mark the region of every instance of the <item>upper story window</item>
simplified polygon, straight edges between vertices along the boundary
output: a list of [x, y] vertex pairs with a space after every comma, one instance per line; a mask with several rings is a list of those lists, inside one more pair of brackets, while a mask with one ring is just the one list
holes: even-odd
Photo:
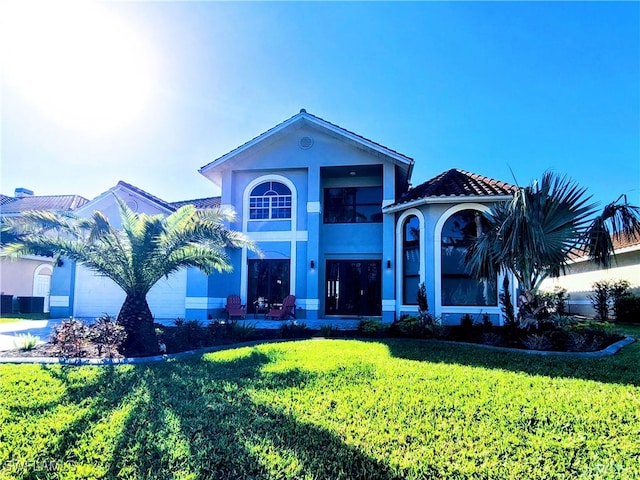
[[442, 305], [447, 306], [496, 306], [498, 301], [497, 278], [483, 281], [473, 278], [467, 271], [464, 259], [468, 248], [475, 239], [489, 226], [480, 211], [470, 209], [459, 211], [450, 217], [445, 223], [442, 230], [441, 245], [441, 271]]
[[291, 191], [287, 186], [281, 183], [273, 181], [268, 181], [257, 186], [252, 190], [249, 199], [249, 218], [253, 220], [286, 219], [291, 219], [292, 196]]
[[341, 188], [326, 188], [324, 192], [324, 223], [382, 223], [382, 187], [343, 187]]

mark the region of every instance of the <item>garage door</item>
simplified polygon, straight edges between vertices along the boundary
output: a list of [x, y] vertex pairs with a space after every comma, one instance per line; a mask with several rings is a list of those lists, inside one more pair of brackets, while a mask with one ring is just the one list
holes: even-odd
[[[80, 318], [95, 318], [107, 313], [115, 319], [125, 299], [125, 293], [110, 279], [98, 275], [79, 265], [76, 271], [76, 282], [74, 306], [74, 316]], [[186, 280], [186, 270], [181, 270], [167, 279], [163, 278], [153, 287], [147, 296], [147, 300], [152, 313], [156, 320], [172, 320], [178, 318], [184, 318], [185, 314]]]

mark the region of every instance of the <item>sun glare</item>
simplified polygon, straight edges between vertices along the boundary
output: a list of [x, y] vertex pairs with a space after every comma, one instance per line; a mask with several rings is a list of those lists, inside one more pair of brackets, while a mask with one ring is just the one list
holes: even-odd
[[99, 135], [125, 128], [137, 120], [149, 105], [153, 89], [153, 56], [143, 37], [122, 19], [116, 16], [99, 3], [58, 1], [42, 2], [17, 1], [3, 3], [1, 27], [3, 73], [7, 88], [5, 95], [15, 92], [21, 94], [42, 113], [64, 128]]

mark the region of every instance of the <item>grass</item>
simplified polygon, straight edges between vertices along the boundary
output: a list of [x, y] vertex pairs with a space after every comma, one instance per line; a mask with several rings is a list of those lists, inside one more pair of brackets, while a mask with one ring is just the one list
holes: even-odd
[[[230, 350], [156, 364], [112, 367], [72, 367], [37, 365], [0, 365], [0, 479], [54, 478], [199, 479], [340, 479], [451, 478], [534, 479], [640, 479], [640, 343], [632, 344], [615, 356], [595, 359], [534, 356], [424, 340], [320, 340], [316, 339]], [[630, 333], [640, 334], [640, 327], [627, 327]]]
[[23, 320], [47, 320], [51, 317], [49, 313], [21, 314], [12, 313], [14, 314], [8, 314], [5, 316], [0, 316], [0, 323], [8, 323], [15, 322]]

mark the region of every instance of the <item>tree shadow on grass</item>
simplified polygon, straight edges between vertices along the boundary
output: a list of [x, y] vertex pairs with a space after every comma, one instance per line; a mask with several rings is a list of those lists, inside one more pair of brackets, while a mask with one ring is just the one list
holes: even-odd
[[[204, 357], [123, 368], [106, 367], [83, 385], [74, 371], [67, 368], [42, 368], [66, 386], [64, 402], [89, 403], [87, 410], [51, 437], [47, 452], [39, 455], [44, 463], [64, 465], [69, 478], [93, 478], [79, 472], [93, 471], [96, 478], [165, 479], [170, 478], [219, 479], [303, 478], [326, 479], [398, 479], [388, 465], [347, 444], [337, 434], [254, 400], [251, 393], [264, 388], [276, 390], [314, 382], [315, 374], [297, 369], [268, 374], [261, 369], [271, 361], [266, 354], [253, 350], [245, 355], [229, 360], [210, 360]], [[122, 405], [126, 394], [129, 410], [112, 441], [112, 454], [98, 465], [79, 450], [71, 456], [68, 449], [92, 435], [100, 435], [92, 426], [106, 419]], [[33, 468], [21, 478], [52, 478]]]
[[403, 339], [384, 339], [375, 341], [386, 345], [393, 357], [437, 363], [446, 363], [526, 373], [532, 375], [590, 380], [606, 383], [626, 384], [640, 387], [640, 371], [637, 364], [640, 359], [640, 344], [636, 342], [627, 346], [615, 355], [602, 357], [587, 357], [552, 355], [540, 355], [483, 348], [472, 344], [463, 345], [433, 340]]
[[39, 402], [39, 393], [34, 393], [32, 398], [19, 400], [14, 405], [4, 405], [10, 418], [16, 418], [21, 423], [26, 423], [23, 429], [28, 435], [20, 445], [8, 448], [9, 456], [16, 459], [12, 462], [6, 462], [13, 478], [56, 478], [64, 471], [68, 471], [71, 465], [78, 463], [78, 459], [73, 456], [72, 450], [83, 438], [90, 428], [109, 416], [122, 402], [123, 392], [129, 392], [136, 380], [132, 371], [127, 371], [110, 366], [104, 367], [88, 367], [83, 371], [73, 366], [53, 366], [41, 364], [40, 371], [55, 383], [43, 387], [55, 389], [63, 385], [62, 394], [47, 402]]

